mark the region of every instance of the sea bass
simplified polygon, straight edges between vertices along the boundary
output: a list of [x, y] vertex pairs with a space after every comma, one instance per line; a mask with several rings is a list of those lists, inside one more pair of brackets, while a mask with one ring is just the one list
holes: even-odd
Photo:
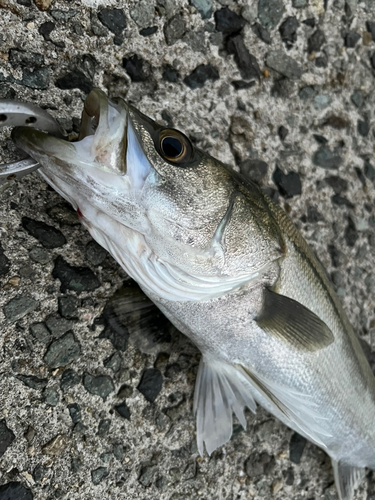
[[122, 100], [109, 100], [101, 90], [92, 90], [85, 102], [79, 141], [71, 143], [34, 129], [17, 126], [12, 135], [16, 145], [42, 165], [40, 172], [44, 179], [76, 209], [82, 223], [97, 242], [106, 248], [175, 326], [195, 343], [202, 353], [196, 384], [194, 406], [197, 416], [198, 451], [210, 453], [231, 439], [233, 411], [245, 428], [244, 407], [256, 412], [256, 405], [260, 404], [287, 425], [326, 451], [331, 457], [340, 500], [349, 500], [366, 466], [375, 470], [375, 379], [347, 317], [324, 271], [305, 241], [281, 208], [275, 204], [252, 182], [241, 177], [225, 165], [195, 147], [182, 132], [161, 126]]

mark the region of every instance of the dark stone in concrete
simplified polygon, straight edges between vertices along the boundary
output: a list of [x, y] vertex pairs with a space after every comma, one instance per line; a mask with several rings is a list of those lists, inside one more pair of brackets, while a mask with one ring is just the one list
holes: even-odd
[[123, 418], [130, 420], [130, 410], [127, 405], [125, 401], [120, 404], [114, 407], [117, 413]]
[[366, 119], [364, 120], [358, 120], [357, 125], [357, 130], [359, 134], [363, 137], [367, 137], [369, 133], [370, 129], [370, 124], [368, 120]]
[[138, 481], [146, 488], [150, 487], [158, 471], [158, 467], [155, 465], [148, 465], [141, 468], [140, 475]]
[[348, 208], [353, 209], [354, 207], [354, 206], [348, 199], [337, 194], [331, 197], [331, 199], [332, 203], [339, 206], [345, 206]]
[[184, 83], [193, 89], [202, 88], [207, 80], [215, 81], [215, 80], [219, 79], [219, 73], [216, 68], [209, 64], [205, 65], [201, 64], [194, 69], [193, 72], [184, 79]]
[[17, 377], [16, 378], [26, 385], [26, 386], [36, 390], [43, 390], [46, 386], [48, 382], [48, 380], [46, 379], [42, 379], [32, 375], [25, 375], [19, 374], [15, 376]]
[[39, 28], [39, 32], [43, 37], [46, 41], [51, 41], [50, 36], [51, 32], [55, 29], [55, 25], [52, 21], [49, 21], [42, 23]]
[[337, 176], [329, 176], [324, 179], [325, 182], [334, 190], [335, 194], [341, 194], [342, 192], [347, 190], [348, 186], [347, 181]]
[[242, 78], [247, 79], [256, 79], [260, 80], [261, 72], [258, 63], [256, 59], [248, 50], [244, 43], [242, 35], [238, 35], [232, 36], [228, 38], [227, 45], [227, 50], [229, 54], [234, 54], [234, 58], [239, 69], [241, 74]]
[[342, 159], [339, 155], [332, 151], [330, 149], [328, 146], [321, 146], [314, 154], [312, 159], [314, 164], [323, 168], [328, 169], [336, 169], [342, 164]]
[[182, 38], [186, 31], [186, 25], [184, 20], [181, 14], [177, 14], [171, 18], [164, 26], [164, 34], [167, 45], [172, 45]]
[[226, 35], [237, 33], [245, 26], [246, 22], [243, 18], [232, 11], [229, 8], [225, 7], [215, 12], [214, 16], [216, 25], [216, 30]]
[[46, 264], [51, 261], [51, 256], [49, 252], [48, 252], [42, 248], [38, 247], [34, 247], [29, 251], [29, 255], [31, 259], [35, 262], [42, 264]]
[[121, 367], [122, 358], [119, 352], [115, 352], [115, 353], [106, 359], [105, 359], [103, 363], [105, 367], [111, 369], [114, 373], [118, 372]]
[[212, 14], [213, 0], [189, 0], [189, 3], [193, 5], [198, 11], [203, 19], [208, 19], [210, 18]]
[[6, 451], [10, 445], [11, 445], [15, 438], [15, 436], [12, 430], [7, 427], [5, 419], [1, 420], [0, 421], [0, 457], [3, 456]]
[[3, 309], [5, 316], [9, 321], [14, 322], [22, 318], [22, 317], [36, 309], [39, 303], [31, 297], [20, 295], [12, 299], [6, 304], [4, 305]]
[[2, 276], [8, 273], [10, 268], [10, 261], [4, 253], [4, 251], [0, 242], [0, 276]]
[[109, 471], [104, 467], [100, 467], [90, 472], [91, 473], [92, 481], [94, 485], [98, 485], [104, 479], [109, 475]]
[[51, 368], [56, 368], [60, 367], [65, 366], [79, 358], [81, 352], [81, 348], [79, 343], [72, 332], [69, 332], [61, 337], [53, 341], [49, 346], [43, 358], [44, 362]]
[[9, 49], [9, 62], [14, 66], [18, 65], [22, 67], [36, 67], [40, 66], [44, 64], [44, 56], [38, 53], [16, 49]]
[[289, 130], [285, 127], [282, 125], [281, 125], [278, 130], [278, 134], [281, 141], [284, 141], [287, 136], [289, 132]]
[[357, 43], [361, 38], [361, 37], [362, 36], [355, 32], [350, 32], [346, 34], [345, 39], [345, 46], [348, 48], [354, 48]]
[[37, 239], [44, 247], [49, 249], [56, 248], [63, 246], [66, 242], [65, 238], [61, 231], [41, 221], [36, 221], [24, 216], [22, 219], [22, 225], [27, 231], [30, 234]]
[[58, 391], [52, 388], [47, 388], [47, 386], [43, 392], [44, 401], [48, 406], [55, 407], [59, 403], [60, 399], [60, 395]]
[[141, 29], [139, 33], [143, 36], [146, 37], [150, 36], [154, 34], [158, 31], [158, 27], [156, 26], [151, 26], [153, 27], [149, 27]]
[[77, 298], [71, 295], [67, 295], [58, 298], [58, 310], [61, 316], [69, 320], [78, 318], [78, 310], [79, 302]]
[[68, 290], [75, 290], [78, 294], [84, 291], [92, 291], [99, 287], [100, 283], [98, 279], [92, 271], [92, 270], [86, 267], [75, 267], [66, 262], [61, 256], [58, 256], [55, 262], [54, 268], [52, 272], [52, 277], [60, 279], [61, 283], [60, 291], [64, 293]]
[[273, 175], [273, 179], [275, 183], [278, 187], [280, 194], [286, 198], [290, 198], [296, 195], [300, 195], [302, 186], [301, 187], [301, 182], [298, 173], [292, 171], [285, 175], [282, 170], [277, 166], [275, 171]]
[[375, 169], [369, 161], [370, 160], [365, 160], [364, 163], [364, 174], [369, 180], [374, 181], [375, 179]]
[[98, 435], [101, 437], [107, 436], [108, 435], [111, 424], [111, 420], [109, 419], [103, 419], [99, 422], [98, 429]]
[[271, 29], [275, 28], [280, 21], [283, 15], [284, 9], [284, 2], [281, 0], [258, 0], [258, 17], [261, 24], [267, 29]]
[[63, 392], [64, 392], [79, 384], [81, 380], [81, 376], [74, 371], [74, 370], [69, 368], [64, 371], [61, 378], [60, 383], [60, 387]]
[[375, 43], [375, 22], [367, 21], [366, 23], [366, 27], [368, 32], [371, 33], [372, 39]]
[[355, 244], [358, 238], [358, 234], [353, 220], [349, 217], [348, 220], [348, 224], [345, 230], [344, 236], [346, 242], [349, 247], [353, 247]]
[[162, 387], [163, 379], [161, 372], [157, 369], [153, 368], [149, 368], [144, 371], [140, 382], [137, 388], [144, 396], [149, 402], [154, 402], [156, 398], [160, 392]]
[[79, 70], [76, 69], [69, 72], [58, 78], [55, 82], [55, 86], [61, 89], [66, 90], [70, 90], [78, 88], [83, 92], [87, 94], [92, 90], [93, 86], [92, 81], [88, 79], [86, 75]]
[[71, 403], [73, 404], [69, 404], [68, 407], [69, 413], [72, 420], [73, 424], [75, 424], [80, 421], [81, 421], [82, 418], [80, 405], [79, 405], [76, 403]]
[[0, 500], [33, 500], [34, 497], [31, 491], [18, 482], [10, 482], [0, 486]]
[[35, 323], [30, 326], [30, 332], [33, 337], [38, 341], [43, 343], [47, 345], [50, 341], [51, 339], [51, 335], [46, 327], [45, 323], [41, 322], [39, 323]]
[[300, 463], [303, 452], [307, 442], [307, 440], [303, 437], [297, 433], [293, 433], [292, 437], [291, 437], [289, 449], [291, 462], [298, 464]]
[[65, 333], [72, 329], [73, 322], [63, 318], [56, 314], [51, 314], [46, 318], [45, 323], [48, 329], [54, 337], [61, 337]]
[[314, 52], [319, 52], [321, 48], [326, 41], [326, 39], [323, 31], [319, 29], [317, 29], [310, 37], [308, 40], [308, 51], [309, 53]]
[[123, 58], [123, 66], [126, 70], [130, 77], [132, 81], [137, 82], [141, 82], [148, 81], [150, 78], [151, 72], [149, 63], [145, 61], [139, 56], [135, 54], [129, 58]]
[[180, 76], [178, 71], [172, 66], [167, 64], [163, 68], [163, 79], [167, 81], [172, 83], [176, 83], [179, 79]]
[[282, 40], [285, 44], [289, 50], [297, 40], [297, 31], [299, 24], [295, 16], [290, 16], [280, 25], [279, 30]]
[[55, 9], [53, 9], [49, 11], [50, 15], [57, 21], [62, 22], [66, 22], [73, 18], [74, 17], [79, 13], [79, 10], [74, 9], [70, 9], [66, 11]]
[[112, 380], [109, 376], [103, 375], [94, 376], [86, 372], [83, 376], [83, 384], [86, 390], [90, 393], [98, 396], [104, 399], [112, 392], [116, 389], [115, 388]]
[[272, 41], [270, 34], [267, 29], [266, 29], [259, 23], [255, 23], [251, 28], [255, 35], [265, 43], [271, 45]]
[[275, 50], [267, 53], [266, 58], [266, 65], [270, 68], [276, 71], [289, 79], [293, 80], [301, 78], [303, 71], [302, 67], [293, 59], [287, 55], [281, 50]]
[[263, 180], [267, 173], [268, 168], [268, 164], [262, 160], [256, 159], [246, 159], [239, 165], [241, 173], [252, 180], [260, 184]]
[[126, 18], [124, 13], [122, 9], [112, 8], [114, 9], [107, 8], [103, 8], [98, 13], [98, 17], [101, 23], [109, 29], [113, 33], [120, 36], [126, 27]]

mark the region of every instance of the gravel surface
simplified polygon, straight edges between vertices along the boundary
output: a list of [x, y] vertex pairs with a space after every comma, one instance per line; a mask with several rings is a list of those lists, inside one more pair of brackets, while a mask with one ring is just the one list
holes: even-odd
[[[55, 116], [72, 139], [76, 138], [84, 96], [94, 87], [100, 87], [110, 95], [123, 97], [160, 123], [182, 129], [198, 146], [264, 185], [269, 195], [283, 206], [323, 262], [375, 369], [375, 290], [375, 5], [373, 0], [142, 0], [100, 4], [100, 0], [0, 0], [0, 97], [35, 102]], [[255, 416], [247, 412], [248, 431], [235, 422], [232, 440], [224, 447], [202, 458], [197, 454], [192, 399], [200, 352], [153, 308], [109, 255], [80, 226], [76, 213], [34, 173], [0, 191], [0, 486], [0, 500], [105, 499], [249, 499], [337, 500], [329, 458], [260, 408]], [[18, 157], [6, 128], [0, 138], [2, 161]], [[375, 482], [369, 472], [355, 499], [375, 499]]]

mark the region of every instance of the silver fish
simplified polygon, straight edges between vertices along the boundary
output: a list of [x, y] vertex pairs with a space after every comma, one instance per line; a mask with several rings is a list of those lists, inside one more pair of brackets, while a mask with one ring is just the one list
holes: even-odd
[[90, 93], [85, 102], [79, 141], [70, 143], [34, 129], [22, 127], [13, 130], [13, 139], [17, 145], [43, 166], [40, 171], [45, 180], [77, 209], [83, 224], [98, 243], [104, 246], [176, 327], [190, 338], [203, 353], [196, 382], [194, 406], [197, 416], [197, 438], [199, 451], [209, 453], [229, 440], [232, 432], [232, 411], [245, 428], [244, 407], [256, 412], [257, 402], [290, 427], [326, 451], [332, 460], [337, 489], [341, 500], [350, 500], [365, 468], [375, 468], [375, 379], [347, 317], [323, 269], [300, 234], [280, 207], [274, 204], [257, 186], [231, 171], [228, 167], [193, 146], [187, 137], [177, 130], [162, 127], [122, 100], [111, 101], [99, 89]]

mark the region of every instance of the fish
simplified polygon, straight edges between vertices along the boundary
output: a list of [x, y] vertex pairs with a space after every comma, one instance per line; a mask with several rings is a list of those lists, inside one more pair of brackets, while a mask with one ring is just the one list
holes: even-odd
[[255, 412], [259, 404], [292, 429], [324, 450], [331, 458], [335, 481], [340, 500], [351, 500], [366, 468], [375, 469], [375, 379], [355, 333], [339, 300], [322, 266], [285, 212], [264, 193], [258, 185], [193, 145], [187, 136], [178, 130], [160, 125], [121, 99], [109, 99], [103, 91], [94, 88], [85, 100], [79, 139], [73, 143], [36, 129], [16, 126], [11, 133], [16, 145], [41, 165], [40, 175], [77, 210], [81, 222], [95, 240], [107, 250], [167, 318], [200, 349], [202, 354], [195, 385], [194, 403], [198, 450], [209, 454], [230, 440], [234, 414], [246, 429], [245, 408]]

